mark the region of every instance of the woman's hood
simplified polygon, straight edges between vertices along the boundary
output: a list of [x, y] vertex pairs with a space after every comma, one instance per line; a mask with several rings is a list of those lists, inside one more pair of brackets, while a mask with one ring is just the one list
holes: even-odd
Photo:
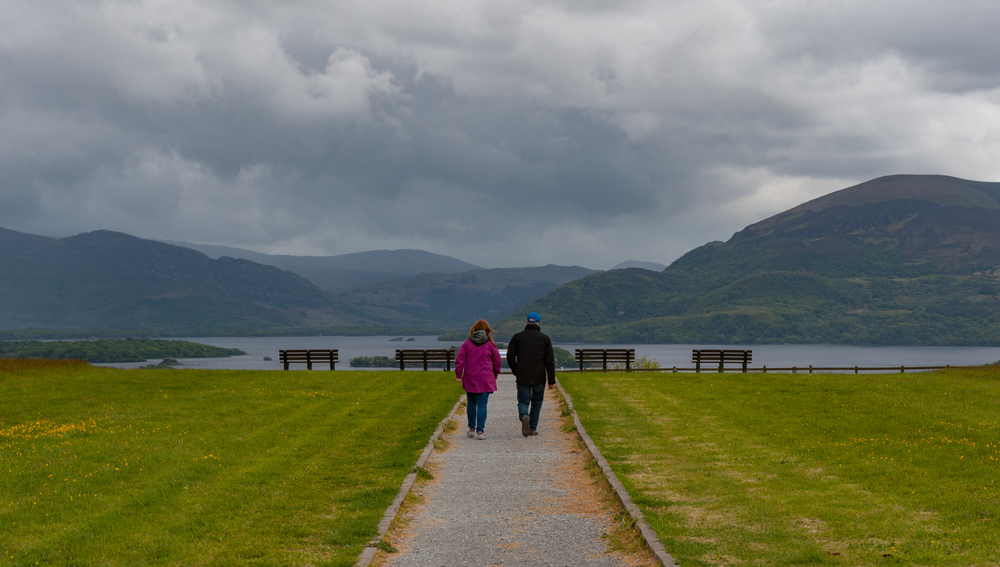
[[478, 346], [483, 344], [489, 340], [489, 338], [485, 330], [478, 330], [473, 332], [470, 339], [474, 344]]

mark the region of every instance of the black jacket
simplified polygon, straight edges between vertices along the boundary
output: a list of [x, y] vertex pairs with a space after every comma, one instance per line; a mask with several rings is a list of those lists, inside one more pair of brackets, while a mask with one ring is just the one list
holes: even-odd
[[508, 365], [516, 378], [516, 383], [522, 385], [535, 385], [545, 383], [547, 377], [548, 384], [555, 384], [554, 353], [550, 338], [540, 331], [539, 325], [527, 324], [524, 330], [514, 335], [508, 344], [506, 358]]

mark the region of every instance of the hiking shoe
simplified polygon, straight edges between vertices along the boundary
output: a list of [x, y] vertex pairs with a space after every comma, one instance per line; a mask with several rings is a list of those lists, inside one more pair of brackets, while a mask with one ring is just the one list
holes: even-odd
[[469, 429], [467, 433], [467, 437], [472, 438], [476, 437], [476, 433], [474, 429], [470, 428]]
[[528, 415], [521, 416], [521, 432], [524, 437], [528, 437], [530, 434], [530, 419]]
[[481, 431], [476, 433], [476, 438], [479, 440], [485, 440], [486, 438], [485, 432], [484, 432]]
[[538, 431], [536, 430], [531, 430], [530, 433], [531, 436], [535, 436], [538, 435]]

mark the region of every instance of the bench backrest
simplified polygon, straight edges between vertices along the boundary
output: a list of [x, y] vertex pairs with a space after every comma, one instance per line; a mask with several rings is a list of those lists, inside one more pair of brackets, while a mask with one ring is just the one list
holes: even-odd
[[339, 361], [339, 353], [338, 349], [293, 349], [291, 350], [279, 350], [279, 361], [284, 364], [284, 369], [288, 371], [290, 363], [303, 363], [307, 364], [307, 368], [311, 371], [313, 363], [329, 363], [331, 371]]
[[692, 362], [696, 364], [696, 371], [700, 372], [701, 363], [718, 363], [719, 372], [723, 372], [724, 363], [729, 362], [742, 363], [743, 372], [747, 372], [747, 366], [752, 360], [752, 350], [737, 350], [731, 349], [727, 350], [713, 349], [692, 349]]
[[634, 349], [575, 349], [575, 357], [580, 366], [582, 372], [585, 363], [602, 363], [602, 370], [607, 371], [607, 363], [624, 363], [626, 371], [631, 371], [631, 365], [635, 360], [635, 353]]
[[339, 353], [337, 349], [315, 349], [311, 350], [279, 350], [279, 358], [281, 362], [305, 362], [308, 360], [315, 362], [331, 362], [329, 361], [339, 362]]
[[397, 362], [400, 364], [400, 370], [404, 369], [407, 362], [414, 362], [423, 363], [425, 371], [428, 367], [428, 363], [446, 362], [446, 369], [450, 370], [450, 364], [454, 359], [456, 352], [449, 349], [397, 349], [395, 357]]

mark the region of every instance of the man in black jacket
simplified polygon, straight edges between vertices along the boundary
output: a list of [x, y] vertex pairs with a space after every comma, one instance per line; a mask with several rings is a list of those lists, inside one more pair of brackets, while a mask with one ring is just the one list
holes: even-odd
[[538, 435], [537, 428], [547, 380], [549, 389], [553, 389], [555, 385], [554, 354], [550, 338], [540, 331], [540, 316], [536, 311], [528, 314], [526, 328], [513, 336], [508, 344], [506, 358], [509, 366], [516, 379], [519, 416], [522, 426], [522, 436]]

